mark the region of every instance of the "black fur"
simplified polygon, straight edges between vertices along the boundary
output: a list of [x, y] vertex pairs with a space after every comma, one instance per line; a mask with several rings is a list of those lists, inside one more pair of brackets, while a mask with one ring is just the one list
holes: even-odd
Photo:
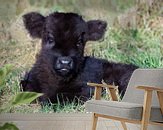
[[80, 97], [84, 101], [88, 100], [92, 96], [92, 92], [90, 88], [85, 83], [89, 82], [101, 83], [103, 77], [105, 81], [112, 84], [113, 82], [120, 87], [120, 92], [124, 92], [126, 88], [129, 79], [132, 73], [137, 67], [131, 65], [127, 65], [119, 63], [111, 63], [105, 60], [88, 57], [84, 57], [84, 49], [85, 45], [88, 40], [98, 40], [103, 37], [104, 33], [106, 29], [106, 22], [99, 20], [93, 20], [85, 22], [82, 17], [76, 14], [72, 13], [53, 13], [45, 17], [37, 13], [33, 12], [23, 16], [25, 26], [28, 31], [32, 37], [42, 38], [42, 47], [40, 53], [38, 54], [36, 62], [33, 67], [27, 75], [26, 73], [25, 79], [21, 81], [22, 86], [24, 91], [32, 91], [44, 93], [44, 95], [39, 99], [43, 102], [49, 98], [53, 103], [56, 102], [58, 97], [62, 100], [67, 100], [72, 101], [76, 97]]
[[134, 70], [138, 68], [137, 66], [130, 64], [124, 64], [109, 62], [105, 63], [103, 65], [104, 68], [102, 69], [104, 70], [103, 73], [103, 80], [108, 84], [114, 85], [118, 86], [119, 94], [120, 92], [121, 97], [123, 97], [125, 93], [127, 85], [132, 74]]

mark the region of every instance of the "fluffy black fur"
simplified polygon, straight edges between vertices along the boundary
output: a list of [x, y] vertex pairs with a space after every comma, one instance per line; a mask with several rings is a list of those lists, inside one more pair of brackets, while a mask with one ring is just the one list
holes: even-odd
[[129, 80], [134, 70], [138, 68], [137, 66], [130, 64], [124, 64], [109, 62], [107, 62], [103, 64], [103, 80], [108, 84], [114, 85], [119, 87], [118, 88], [121, 98], [122, 97], [123, 97], [125, 93]]
[[103, 78], [107, 83], [114, 84], [119, 86], [120, 94], [122, 91], [124, 95], [124, 93], [129, 79], [132, 73], [137, 67], [132, 65], [128, 65], [119, 63], [111, 63], [105, 60], [88, 57], [84, 57], [84, 48], [87, 41], [92, 40], [98, 40], [103, 37], [107, 26], [106, 22], [99, 20], [84, 21], [81, 16], [74, 13], [53, 13], [46, 17], [36, 12], [32, 12], [27, 14], [23, 16], [25, 26], [28, 31], [32, 37], [42, 38], [42, 47], [40, 53], [38, 54], [36, 62], [30, 72], [26, 74], [25, 78], [21, 82], [24, 91], [32, 91], [44, 93], [44, 95], [39, 100], [43, 102], [48, 100], [49, 98], [53, 103], [57, 102], [57, 99], [63, 100], [67, 100], [72, 101], [76, 97], [80, 97], [84, 101], [88, 100], [92, 96], [92, 92], [90, 88], [85, 84], [88, 82], [102, 83], [101, 82]]

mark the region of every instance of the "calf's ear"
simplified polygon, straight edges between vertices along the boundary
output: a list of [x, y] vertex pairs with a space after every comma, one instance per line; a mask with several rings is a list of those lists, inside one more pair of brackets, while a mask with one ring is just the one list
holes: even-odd
[[91, 20], [87, 22], [88, 28], [88, 33], [87, 40], [95, 41], [101, 39], [103, 36], [106, 30], [107, 24], [105, 21], [97, 20]]
[[23, 16], [23, 20], [25, 27], [28, 31], [30, 35], [34, 38], [41, 38], [42, 36], [43, 25], [45, 21], [45, 17], [40, 14], [36, 12], [30, 12], [32, 13], [28, 13], [24, 15]]

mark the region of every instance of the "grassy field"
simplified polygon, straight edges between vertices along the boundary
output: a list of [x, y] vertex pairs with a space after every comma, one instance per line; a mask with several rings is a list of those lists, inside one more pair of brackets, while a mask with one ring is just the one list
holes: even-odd
[[127, 63], [131, 63], [136, 65], [142, 68], [159, 68], [163, 66], [161, 50], [160, 44], [161, 46], [160, 38], [159, 36], [155, 36], [152, 34], [152, 30], [150, 33], [148, 30], [149, 29], [129, 29], [127, 30], [114, 28], [110, 28], [110, 29], [107, 33], [105, 38], [103, 42], [99, 43], [99, 44], [94, 46], [93, 49], [92, 55], [98, 57], [107, 59], [111, 61]]
[[[110, 61], [126, 63], [131, 63], [136, 65], [142, 68], [163, 68], [163, 58], [161, 38], [161, 34], [160, 30], [156, 30], [149, 26], [138, 27], [136, 28], [122, 28], [117, 26], [109, 25], [106, 33], [104, 38], [100, 41], [91, 43], [91, 42], [86, 46], [86, 50], [85, 55], [93, 55], [91, 56], [107, 59]], [[0, 96], [0, 105], [4, 105], [16, 94], [23, 90], [19, 87], [19, 83], [25, 72], [25, 71], [30, 69], [35, 60], [35, 56], [39, 50], [41, 44], [38, 44], [39, 40], [33, 40], [29, 38], [23, 41], [12, 39], [4, 40], [0, 42], [0, 66], [7, 64], [11, 64], [14, 66], [13, 70], [6, 79], [5, 88], [1, 91]], [[10, 112], [33, 113], [51, 113], [55, 111], [53, 109], [54, 107], [57, 113], [66, 112], [66, 113], [71, 112], [84, 112], [84, 106], [79, 103], [75, 104], [76, 103], [65, 103], [62, 107], [59, 103], [57, 104], [48, 104], [42, 107], [42, 109], [39, 103], [23, 105], [12, 108], [5, 112]], [[80, 13], [84, 15], [88, 19], [95, 17], [91, 12], [97, 13], [96, 9], [92, 10], [86, 10], [82, 12], [75, 7], [72, 11]], [[109, 23], [113, 22], [113, 18], [108, 17], [113, 14], [111, 13], [106, 14], [107, 10], [101, 10], [101, 12], [98, 12], [99, 16], [98, 17], [105, 20]], [[70, 8], [72, 9], [72, 7], [68, 5], [67, 9], [63, 9], [62, 6], [56, 6], [51, 9], [51, 11], [57, 10], [66, 11]], [[27, 37], [27, 32], [23, 31], [22, 32], [18, 32], [19, 36]], [[118, 5], [118, 10], [125, 9], [128, 8], [122, 4]], [[18, 29], [19, 28], [23, 29], [21, 21], [18, 25]], [[92, 3], [88, 3], [87, 6], [89, 7]], [[45, 13], [46, 11], [42, 9], [42, 13]], [[144, 24], [148, 25], [148, 22]], [[89, 13], [89, 15], [86, 14]]]

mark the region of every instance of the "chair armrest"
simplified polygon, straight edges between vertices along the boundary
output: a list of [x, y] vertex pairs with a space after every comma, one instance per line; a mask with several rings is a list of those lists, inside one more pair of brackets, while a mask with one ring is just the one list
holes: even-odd
[[162, 103], [163, 99], [163, 92], [157, 91], [157, 95], [158, 97], [161, 110], [161, 111], [163, 115], [163, 101]]
[[162, 114], [163, 112], [163, 101], [162, 103], [163, 97], [163, 89], [161, 88], [150, 86], [139, 86], [135, 88], [140, 89], [141, 89], [145, 91], [144, 96], [144, 103], [143, 107], [142, 120], [141, 119], [142, 124], [148, 124], [150, 120], [151, 107], [152, 99], [152, 95], [153, 91], [156, 91], [158, 96], [159, 101], [161, 109]]
[[104, 84], [90, 83], [88, 81], [87, 85], [93, 87], [99, 87], [104, 88], [115, 89], [119, 88], [117, 86]]
[[102, 88], [106, 88], [110, 94], [112, 100], [114, 101], [118, 101], [118, 96], [116, 94], [116, 90], [119, 88], [117, 86], [111, 85], [107, 85], [106, 83], [102, 84], [92, 83], [87, 83], [88, 86], [95, 87], [95, 91], [94, 96], [95, 100], [100, 100], [101, 98], [101, 94]]
[[139, 86], [135, 88], [140, 89], [142, 89], [146, 91], [154, 91], [163, 92], [163, 89], [161, 88], [155, 87], [143, 86]]

